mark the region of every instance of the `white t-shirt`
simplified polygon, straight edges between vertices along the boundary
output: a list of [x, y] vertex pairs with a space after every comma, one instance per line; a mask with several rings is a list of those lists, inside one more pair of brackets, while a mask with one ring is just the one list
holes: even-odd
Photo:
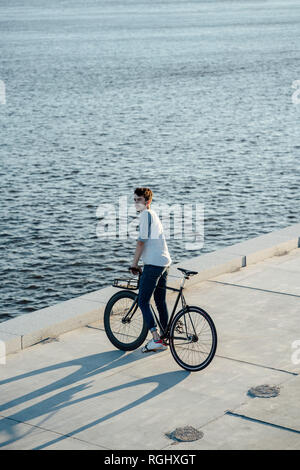
[[141, 256], [144, 263], [159, 266], [169, 266], [172, 262], [168, 249], [163, 230], [163, 227], [159, 218], [155, 211], [151, 209], [145, 209], [140, 213], [139, 226], [139, 235], [137, 240], [144, 241], [144, 247]]

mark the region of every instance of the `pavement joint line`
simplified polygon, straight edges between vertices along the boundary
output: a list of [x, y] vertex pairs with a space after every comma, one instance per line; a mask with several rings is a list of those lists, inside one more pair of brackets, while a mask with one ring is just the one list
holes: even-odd
[[277, 371], [280, 372], [286, 373], [292, 375], [297, 376], [300, 375], [296, 372], [292, 372], [281, 369], [275, 368], [270, 366], [266, 366], [261, 364], [254, 363], [246, 361], [228, 357], [227, 356], [223, 356], [216, 354], [215, 357], [223, 358], [226, 359], [230, 360], [247, 364], [259, 367]]
[[[213, 422], [214, 422], [224, 417], [226, 413], [226, 411], [223, 412], [223, 413], [218, 416], [215, 417], [211, 419], [197, 428], [199, 430], [212, 423]], [[239, 405], [240, 407], [243, 403]]]
[[65, 434], [46, 428], [36, 425], [26, 422], [18, 420], [17, 419], [6, 416], [0, 414], [1, 418], [10, 420], [20, 424], [25, 424], [23, 425], [29, 426], [33, 428], [37, 428], [37, 429], [55, 434], [68, 438], [82, 442], [90, 445], [94, 445], [102, 449], [111, 450], [110, 448], [93, 443], [90, 442], [76, 437], [74, 437], [68, 434]]
[[273, 293], [275, 294], [291, 296], [300, 298], [300, 295], [290, 293], [274, 291], [272, 290], [265, 289], [254, 287], [236, 284], [230, 283], [214, 280], [208, 280], [208, 282], [212, 282], [216, 283], [221, 284], [238, 287], [256, 290], [265, 292], [269, 293]]
[[89, 325], [88, 325], [83, 326], [87, 328], [94, 329], [104, 331], [106, 330], [102, 327], [97, 327]]
[[250, 417], [245, 415], [233, 412], [229, 410], [225, 412], [225, 415], [233, 416], [236, 417], [254, 422], [258, 423], [277, 428], [278, 429], [284, 430], [286, 431], [295, 433], [300, 434], [300, 431], [295, 429], [286, 427], [281, 425], [279, 425], [262, 420], [255, 418]]
[[[247, 364], [276, 371], [281, 372], [292, 375], [297, 376], [300, 374], [296, 372], [287, 371], [283, 369], [280, 369], [269, 366], [264, 365], [250, 362], [233, 358], [226, 356], [215, 354], [215, 357], [217, 357], [233, 361]], [[105, 331], [104, 328], [100, 328], [87, 325], [86, 327], [88, 328], [100, 330]], [[160, 356], [158, 354], [156, 355], [152, 354], [154, 355], [151, 355], [152, 358], [156, 356], [156, 357]]]
[[[100, 304], [100, 306], [108, 304], [107, 303], [106, 301], [102, 301], [95, 298], [91, 298], [81, 299], [79, 298], [78, 300], [84, 301], [89, 300], [87, 301], [93, 302], [97, 304]], [[104, 289], [108, 286], [105, 286], [98, 290]], [[85, 294], [82, 295], [89, 295], [89, 293]]]

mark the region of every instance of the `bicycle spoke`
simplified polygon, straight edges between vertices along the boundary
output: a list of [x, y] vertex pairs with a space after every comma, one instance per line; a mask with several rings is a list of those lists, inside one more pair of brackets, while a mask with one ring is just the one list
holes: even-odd
[[189, 310], [179, 316], [173, 329], [174, 333], [175, 333], [172, 338], [172, 352], [175, 358], [183, 367], [197, 370], [207, 361], [208, 361], [215, 347], [216, 337], [214, 326], [213, 329], [206, 316], [197, 310]]
[[120, 341], [124, 343], [129, 343], [138, 336], [139, 336], [142, 330], [143, 326], [143, 320], [142, 315], [139, 309], [133, 315], [129, 322], [122, 323], [122, 321], [132, 306], [133, 300], [127, 298], [123, 298], [118, 301], [113, 307], [111, 312], [110, 323], [111, 329], [116, 338]]

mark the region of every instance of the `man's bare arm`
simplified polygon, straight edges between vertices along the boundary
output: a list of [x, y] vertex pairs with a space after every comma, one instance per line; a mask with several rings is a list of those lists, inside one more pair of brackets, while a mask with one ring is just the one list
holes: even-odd
[[138, 265], [139, 260], [141, 255], [144, 248], [144, 242], [143, 242], [139, 240], [137, 242], [134, 258], [132, 265], [132, 266], [137, 267]]

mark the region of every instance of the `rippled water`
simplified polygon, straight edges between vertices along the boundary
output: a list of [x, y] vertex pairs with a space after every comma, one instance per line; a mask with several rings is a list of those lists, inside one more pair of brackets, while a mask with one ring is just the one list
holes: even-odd
[[298, 1], [162, 1], [146, 0], [54, 1], [29, 0], [25, 2], [9, 0], [0, 3], [0, 78], [6, 85], [6, 104], [0, 103], [1, 131], [0, 151], [1, 197], [1, 298], [0, 317], [2, 321], [109, 285], [115, 276], [124, 275], [134, 256], [135, 242], [132, 238], [104, 240], [96, 236], [98, 205], [105, 203], [117, 204], [120, 196], [127, 195], [129, 202], [136, 186], [149, 186], [154, 192], [154, 203], [205, 204], [205, 244], [200, 251], [186, 251], [184, 239], [167, 239], [173, 263], [299, 222], [299, 192], [300, 106], [292, 103], [292, 82], [300, 78], [300, 5]]

